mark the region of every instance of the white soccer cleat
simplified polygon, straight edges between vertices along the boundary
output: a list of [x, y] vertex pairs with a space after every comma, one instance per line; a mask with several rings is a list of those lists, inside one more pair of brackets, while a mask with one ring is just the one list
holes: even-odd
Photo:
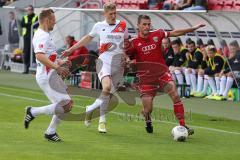
[[84, 122], [85, 126], [90, 127], [92, 118], [92, 114], [93, 112], [92, 111], [88, 111], [88, 107], [90, 106], [86, 106], [86, 114], [85, 121]]
[[98, 126], [98, 129], [99, 133], [106, 133], [107, 132], [106, 127], [106, 123], [104, 122], [100, 122]]

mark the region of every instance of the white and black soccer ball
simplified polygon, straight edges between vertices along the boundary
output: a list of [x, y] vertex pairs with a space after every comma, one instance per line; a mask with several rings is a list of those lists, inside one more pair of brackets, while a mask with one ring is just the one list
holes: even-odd
[[182, 142], [186, 141], [186, 140], [188, 136], [188, 130], [183, 126], [175, 126], [172, 130], [172, 135], [174, 140], [177, 141]]

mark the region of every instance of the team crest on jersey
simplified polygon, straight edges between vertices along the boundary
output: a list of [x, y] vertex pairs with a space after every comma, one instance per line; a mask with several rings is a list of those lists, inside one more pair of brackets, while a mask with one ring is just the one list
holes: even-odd
[[154, 42], [158, 42], [158, 37], [153, 37]]

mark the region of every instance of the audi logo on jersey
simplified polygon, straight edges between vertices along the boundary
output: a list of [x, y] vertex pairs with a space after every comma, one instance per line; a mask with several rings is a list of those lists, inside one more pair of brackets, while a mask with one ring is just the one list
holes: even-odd
[[156, 44], [152, 44], [147, 46], [142, 47], [142, 51], [145, 52], [150, 51], [156, 48]]

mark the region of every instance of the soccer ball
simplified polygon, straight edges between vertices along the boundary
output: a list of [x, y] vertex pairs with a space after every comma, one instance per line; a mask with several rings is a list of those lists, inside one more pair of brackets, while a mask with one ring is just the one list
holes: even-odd
[[188, 136], [188, 130], [183, 126], [175, 126], [172, 130], [172, 134], [173, 138], [175, 141], [179, 141], [182, 142], [186, 140]]

